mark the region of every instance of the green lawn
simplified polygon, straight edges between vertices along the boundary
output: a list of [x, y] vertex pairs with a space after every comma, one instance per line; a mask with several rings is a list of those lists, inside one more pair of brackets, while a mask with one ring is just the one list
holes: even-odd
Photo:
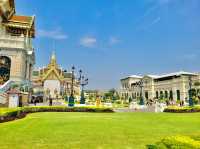
[[151, 113], [37, 113], [28, 115], [26, 118], [19, 120], [0, 124], [0, 149], [14, 149], [58, 149], [62, 148], [83, 149], [111, 149], [109, 148], [118, 149], [140, 149], [145, 148], [145, 145], [154, 143], [166, 136], [181, 134], [186, 135], [200, 135], [200, 113], [186, 114], [173, 114], [163, 113], [159, 114]]

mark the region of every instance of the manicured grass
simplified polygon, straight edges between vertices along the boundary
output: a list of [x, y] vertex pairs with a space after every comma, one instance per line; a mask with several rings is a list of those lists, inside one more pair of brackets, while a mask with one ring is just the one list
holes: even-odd
[[63, 149], [67, 148], [74, 149], [142, 149], [148, 144], [152, 144], [167, 136], [176, 135], [200, 135], [200, 113], [185, 114], [163, 113], [158, 114], [152, 113], [35, 113], [27, 116], [26, 118], [15, 121], [0, 124], [0, 148], [3, 149], [41, 149]]

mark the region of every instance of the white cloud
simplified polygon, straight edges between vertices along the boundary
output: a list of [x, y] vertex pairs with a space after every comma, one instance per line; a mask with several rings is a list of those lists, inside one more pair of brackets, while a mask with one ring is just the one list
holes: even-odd
[[154, 12], [159, 8], [163, 6], [167, 5], [172, 1], [170, 0], [149, 0], [148, 3], [151, 2], [149, 3], [153, 3], [153, 5], [146, 10], [144, 14], [141, 18], [142, 19], [143, 19], [148, 16], [152, 14]]
[[168, 4], [171, 0], [158, 0], [158, 3], [162, 5], [164, 4]]
[[153, 20], [149, 26], [151, 26], [157, 24], [161, 19], [162, 18], [158, 17], [157, 18]]
[[110, 36], [109, 43], [110, 45], [114, 45], [120, 42], [120, 39], [116, 37], [112, 36], [111, 38]]
[[185, 61], [197, 60], [196, 59], [198, 58], [198, 54], [192, 53], [188, 54], [182, 55], [181, 59]]
[[156, 24], [160, 22], [161, 18], [159, 17], [158, 17], [153, 20], [148, 24], [144, 26], [139, 28], [139, 31], [147, 30]]
[[172, 0], [147, 0], [147, 3], [151, 3], [161, 5], [165, 4], [169, 4]]
[[85, 47], [89, 47], [90, 48], [95, 46], [97, 42], [97, 39], [94, 37], [86, 36], [80, 39], [80, 45], [84, 46]]
[[68, 35], [67, 35], [59, 28], [52, 30], [47, 30], [39, 29], [37, 35], [39, 37], [45, 38], [49, 38], [59, 40], [63, 40], [68, 38]]
[[157, 5], [155, 5], [153, 6], [146, 10], [146, 11], [142, 17], [140, 18], [142, 19], [150, 15], [152, 14], [150, 13], [152, 13], [157, 9], [160, 7]]

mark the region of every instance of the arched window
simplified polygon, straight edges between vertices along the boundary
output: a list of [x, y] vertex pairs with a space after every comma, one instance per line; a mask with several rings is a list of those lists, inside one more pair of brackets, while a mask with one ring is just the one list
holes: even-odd
[[173, 100], [173, 91], [171, 89], [170, 94], [170, 100]]
[[0, 56], [0, 85], [4, 84], [6, 82], [10, 79], [10, 73], [11, 61], [9, 57], [5, 56]]
[[160, 98], [159, 97], [159, 93], [160, 92], [156, 91], [156, 99]]
[[177, 90], [177, 100], [180, 100], [180, 90]]
[[168, 99], [168, 91], [165, 91], [165, 98]]
[[160, 99], [162, 100], [164, 97], [163, 91], [160, 91]]
[[145, 93], [145, 97], [148, 101], [149, 98], [148, 91], [146, 91]]

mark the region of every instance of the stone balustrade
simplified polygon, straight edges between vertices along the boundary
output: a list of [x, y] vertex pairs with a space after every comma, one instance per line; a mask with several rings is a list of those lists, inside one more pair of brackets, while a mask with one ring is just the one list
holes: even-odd
[[33, 39], [22, 36], [18, 37], [20, 36], [14, 36], [1, 34], [0, 37], [0, 47], [3, 48], [9, 48], [13, 49], [11, 48], [18, 49], [23, 49], [28, 51], [32, 51], [33, 47], [32, 46], [32, 40]]

